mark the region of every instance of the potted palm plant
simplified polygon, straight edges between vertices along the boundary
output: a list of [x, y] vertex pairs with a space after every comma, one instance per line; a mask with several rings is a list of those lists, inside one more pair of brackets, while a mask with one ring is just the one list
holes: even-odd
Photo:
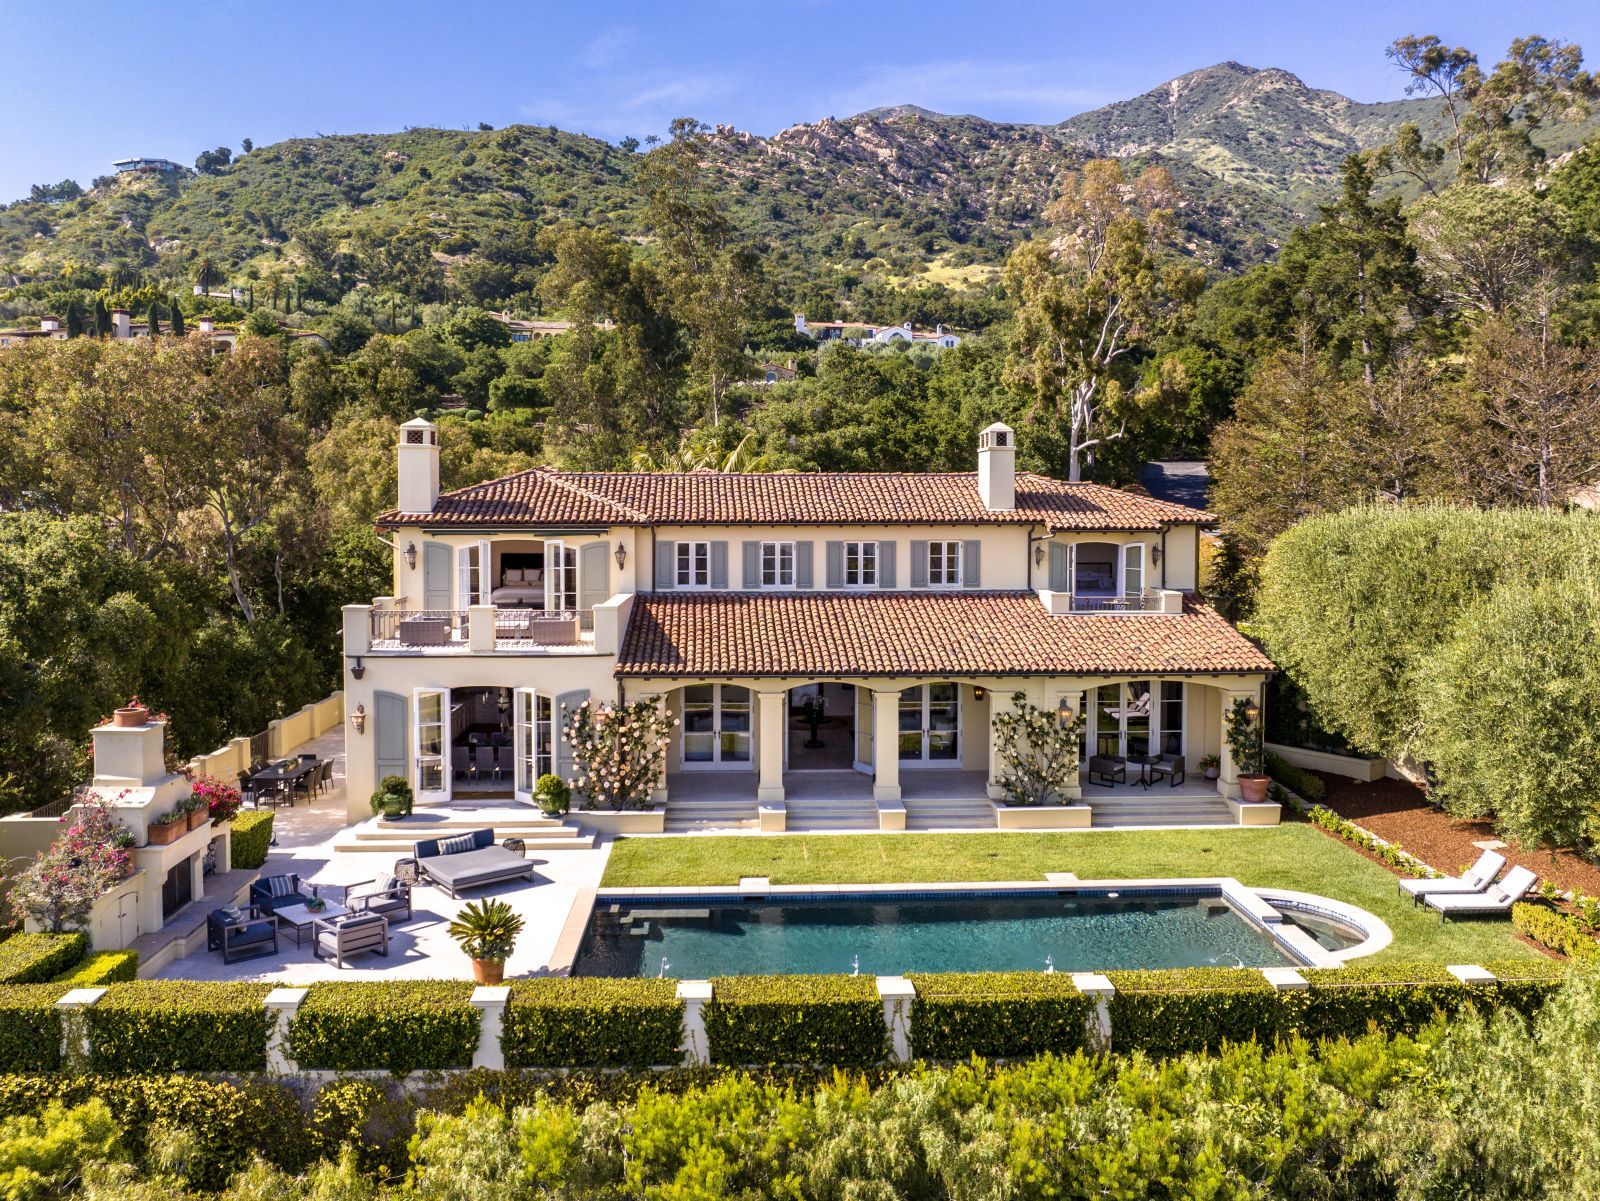
[[468, 903], [449, 924], [448, 931], [472, 960], [475, 981], [481, 984], [498, 984], [503, 980], [505, 961], [513, 951], [516, 940], [526, 923], [506, 902], [497, 900]]

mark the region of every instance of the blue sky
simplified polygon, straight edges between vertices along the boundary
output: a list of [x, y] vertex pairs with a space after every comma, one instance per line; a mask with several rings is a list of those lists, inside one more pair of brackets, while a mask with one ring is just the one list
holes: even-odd
[[1593, 0], [1392, 0], [1388, 3], [1218, 0], [922, 0], [915, 4], [830, 0], [612, 0], [608, 2], [432, 0], [210, 0], [205, 4], [6, 0], [0, 107], [9, 116], [0, 143], [0, 200], [23, 195], [31, 184], [73, 177], [86, 184], [117, 158], [140, 154], [191, 162], [202, 148], [325, 133], [384, 132], [410, 125], [548, 123], [609, 138], [660, 132], [674, 115], [689, 115], [766, 134], [795, 123], [900, 102], [1000, 119], [1050, 122], [1144, 91], [1179, 73], [1226, 60], [1290, 69], [1310, 83], [1368, 100], [1396, 97], [1402, 87], [1382, 51], [1396, 35], [1431, 31], [1494, 62], [1513, 36], [1533, 32], [1585, 44], [1600, 67], [1600, 5]]

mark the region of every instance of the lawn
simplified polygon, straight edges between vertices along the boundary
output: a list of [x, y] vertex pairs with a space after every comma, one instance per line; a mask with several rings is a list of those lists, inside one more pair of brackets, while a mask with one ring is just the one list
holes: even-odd
[[615, 887], [729, 885], [746, 876], [769, 877], [774, 884], [1025, 881], [1040, 880], [1046, 872], [1073, 872], [1083, 879], [1186, 877], [1232, 877], [1250, 885], [1286, 887], [1329, 896], [1367, 909], [1387, 922], [1396, 936], [1393, 945], [1367, 962], [1418, 960], [1464, 963], [1533, 956], [1537, 953], [1514, 937], [1508, 920], [1464, 921], [1442, 926], [1437, 915], [1398, 896], [1393, 874], [1312, 826], [1296, 823], [1269, 829], [1216, 829], [1154, 832], [1113, 830], [1076, 833], [912, 834], [621, 839], [613, 848], [602, 884]]

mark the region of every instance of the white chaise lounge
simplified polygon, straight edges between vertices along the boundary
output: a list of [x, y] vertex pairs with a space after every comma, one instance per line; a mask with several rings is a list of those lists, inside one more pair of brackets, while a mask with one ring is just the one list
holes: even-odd
[[1458, 878], [1402, 879], [1398, 881], [1399, 890], [1413, 899], [1414, 903], [1424, 895], [1465, 894], [1476, 894], [1484, 892], [1506, 864], [1506, 858], [1497, 852], [1486, 849], [1472, 866]]
[[1424, 903], [1440, 912], [1442, 922], [1451, 916], [1509, 913], [1512, 905], [1523, 898], [1531, 889], [1537, 878], [1535, 873], [1525, 867], [1513, 867], [1500, 882], [1491, 886], [1483, 893], [1463, 894], [1427, 895], [1422, 898]]

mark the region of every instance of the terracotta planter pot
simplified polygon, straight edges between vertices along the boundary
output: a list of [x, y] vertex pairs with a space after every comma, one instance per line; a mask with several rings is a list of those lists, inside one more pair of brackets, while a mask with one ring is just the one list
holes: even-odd
[[1240, 775], [1238, 779], [1241, 792], [1241, 798], [1244, 802], [1254, 804], [1262, 803], [1266, 800], [1271, 778], [1265, 775]]
[[167, 845], [172, 843], [188, 831], [187, 821], [182, 820], [160, 824], [153, 824], [148, 827], [148, 840], [151, 845]]
[[199, 828], [203, 825], [208, 824], [210, 820], [209, 808], [191, 810], [188, 814], [187, 830], [191, 831]]
[[113, 715], [113, 725], [122, 728], [140, 727], [148, 723], [149, 711], [144, 705], [118, 708]]
[[474, 959], [472, 962], [475, 981], [480, 984], [489, 985], [497, 985], [503, 982], [505, 964], [503, 960], [496, 960]]

